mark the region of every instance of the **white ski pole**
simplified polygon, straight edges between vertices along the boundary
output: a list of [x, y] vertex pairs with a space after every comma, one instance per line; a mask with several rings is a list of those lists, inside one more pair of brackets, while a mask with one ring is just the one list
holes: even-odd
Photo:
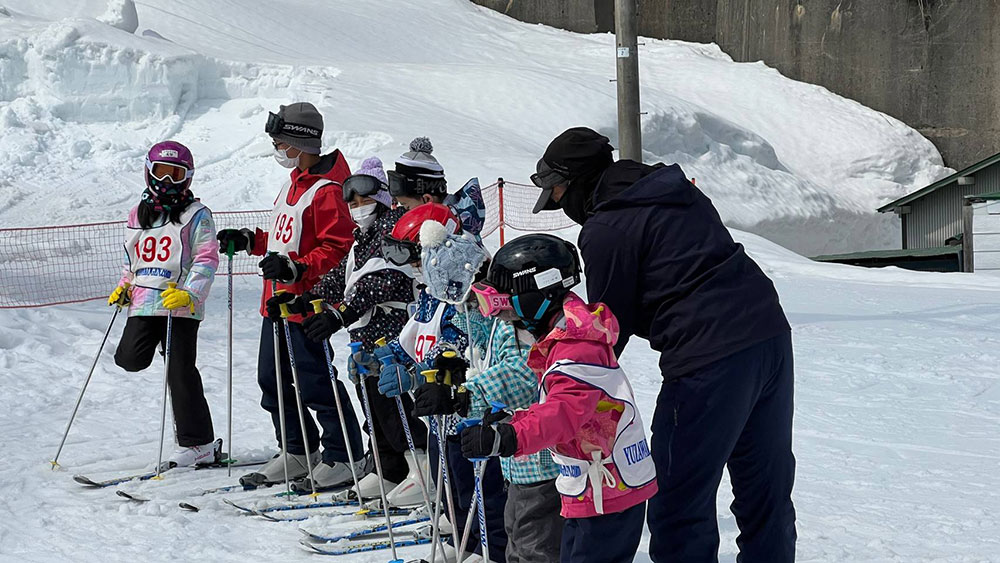
[[[285, 418], [285, 413], [282, 372], [281, 366], [279, 324], [282, 320], [273, 320], [273, 351], [275, 363], [275, 372], [277, 393], [279, 412], [279, 426], [281, 437], [281, 453], [283, 460], [284, 478], [286, 486], [286, 495], [291, 495], [287, 455], [287, 436]], [[271, 284], [272, 290], [272, 296], [277, 292], [277, 282], [272, 280]]]
[[[432, 425], [437, 436], [439, 451], [439, 469], [438, 482], [443, 481], [449, 520], [452, 525], [452, 532], [453, 546], [458, 560], [462, 555], [458, 553], [459, 543], [456, 515], [453, 494], [451, 489], [445, 448], [446, 444], [443, 414], [430, 417]], [[431, 369], [420, 372], [426, 379], [426, 384], [435, 384], [439, 369]], [[453, 357], [458, 355], [452, 351], [447, 351], [442, 354]], [[451, 380], [440, 383], [450, 385]], [[440, 500], [440, 489], [437, 496]]]
[[[173, 316], [173, 311], [168, 311], [166, 327], [166, 331], [164, 347], [164, 372], [162, 402], [161, 415], [161, 430], [160, 435], [155, 479], [160, 479], [163, 470], [162, 465], [162, 459], [165, 431], [166, 409], [168, 396], [168, 382], [170, 366]], [[167, 284], [169, 289], [175, 289], [177, 285], [174, 281]]]
[[[119, 302], [115, 303], [116, 308], [109, 323], [99, 348], [80, 392], [56, 454], [52, 461], [50, 462], [52, 471], [60, 467], [58, 460], [76, 416], [82, 400], [91, 380], [97, 364], [115, 321], [123, 306], [122, 299], [120, 297]], [[127, 296], [129, 284], [125, 283], [123, 291], [123, 297]]]
[[[311, 491], [310, 497], [314, 500], [319, 496], [316, 490], [316, 485], [313, 473], [313, 466], [311, 458], [311, 451], [307, 433], [307, 428], [305, 418], [305, 410], [302, 399], [296, 363], [294, 356], [293, 347], [288, 318], [290, 314], [287, 303], [283, 303], [279, 306], [283, 323], [291, 370], [297, 405], [298, 415], [301, 428], [303, 443], [306, 452], [306, 456], [307, 473]], [[283, 293], [283, 291], [279, 291], [278, 294]]]
[[[328, 341], [323, 343], [326, 360], [333, 389], [339, 420], [343, 435], [349, 461], [351, 474], [354, 481], [355, 488], [359, 509], [363, 506], [363, 500], [360, 493], [360, 486], [354, 459], [352, 446], [343, 409], [343, 405], [339, 387], [339, 382], [334, 364], [330, 346]], [[318, 314], [322, 312], [322, 299], [316, 299], [309, 302], [313, 305], [314, 313]]]
[[[417, 471], [421, 491], [428, 517], [433, 516], [433, 507], [427, 487], [427, 483], [424, 476], [423, 470], [417, 456], [417, 452], [408, 420], [401, 396], [396, 396], [395, 400], [398, 412], [407, 442], [408, 448], [414, 461]], [[432, 546], [431, 561], [434, 562], [437, 544], [437, 540], [431, 538], [434, 543]], [[375, 342], [376, 346], [382, 347], [386, 345], [386, 338], [380, 338]], [[385, 357], [380, 360], [384, 367], [391, 363], [393, 359]], [[397, 372], [398, 385], [402, 388], [402, 382], [399, 373]]]
[[227, 477], [231, 477], [234, 450], [233, 449], [232, 433], [233, 427], [233, 377], [233, 265], [234, 245], [234, 241], [229, 241], [227, 250], [228, 262], [228, 362], [228, 370], [227, 385], [228, 389], [227, 400], [228, 405], [227, 412], [228, 417], [227, 434], [227, 442], [230, 453], [226, 461], [227, 467]]
[[[375, 463], [382, 507], [385, 517], [393, 559], [392, 563], [403, 562], [398, 558], [390, 512], [385, 489], [379, 451], [374, 430], [369, 397], [364, 379], [369, 375], [367, 373], [359, 372], [362, 397], [362, 403], [368, 427], [371, 431], [370, 437], [372, 444], [372, 451]], [[350, 342], [352, 354], [361, 349], [362, 342]]]

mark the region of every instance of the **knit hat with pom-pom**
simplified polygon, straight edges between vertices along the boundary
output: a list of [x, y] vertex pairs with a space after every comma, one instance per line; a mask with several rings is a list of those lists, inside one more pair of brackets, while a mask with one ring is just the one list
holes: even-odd
[[444, 169], [433, 155], [433, 145], [428, 137], [417, 137], [411, 141], [408, 151], [395, 160], [395, 172], [415, 181], [417, 185], [413, 195], [429, 194], [444, 196], [447, 192]]
[[471, 233], [451, 234], [445, 226], [433, 221], [425, 221], [421, 227], [420, 234], [422, 267], [428, 292], [437, 299], [454, 304], [462, 303], [467, 299], [478, 272], [489, 257], [488, 253], [476, 241]]

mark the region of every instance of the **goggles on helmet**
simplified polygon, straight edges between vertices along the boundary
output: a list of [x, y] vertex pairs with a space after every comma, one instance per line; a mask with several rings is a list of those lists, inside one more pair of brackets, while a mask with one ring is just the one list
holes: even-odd
[[387, 261], [398, 266], [402, 266], [420, 261], [420, 247], [418, 243], [407, 241], [399, 240], [389, 236], [383, 237], [382, 248], [383, 258]]
[[513, 310], [510, 294], [501, 293], [495, 288], [482, 282], [473, 284], [472, 290], [476, 297], [480, 311], [485, 316], [495, 316], [504, 311]]
[[146, 165], [147, 170], [151, 178], [158, 181], [168, 181], [174, 183], [180, 183], [190, 179], [193, 175], [193, 171], [179, 164], [160, 161], [151, 161], [147, 160]]
[[356, 174], [349, 177], [344, 181], [343, 188], [343, 197], [345, 201], [352, 201], [355, 195], [365, 197], [370, 196], [386, 186], [377, 178], [363, 174]]

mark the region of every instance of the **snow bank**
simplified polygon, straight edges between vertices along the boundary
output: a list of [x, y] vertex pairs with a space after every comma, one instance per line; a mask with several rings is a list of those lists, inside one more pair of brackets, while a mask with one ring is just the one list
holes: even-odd
[[[10, 16], [0, 19], [0, 119], [6, 131], [0, 143], [0, 219], [6, 224], [28, 225], [120, 218], [141, 189], [141, 155], [150, 144], [169, 136], [190, 144], [200, 165], [194, 190], [212, 207], [224, 209], [268, 206], [285, 173], [268, 159], [269, 146], [261, 131], [264, 115], [281, 103], [303, 99], [316, 103], [327, 117], [326, 145], [340, 147], [353, 165], [372, 153], [392, 161], [415, 135], [430, 135], [454, 185], [471, 176], [526, 181], [547, 141], [567, 127], [584, 123], [615, 137], [613, 36], [584, 36], [518, 22], [460, 0], [433, 0], [418, 5], [400, 0], [308, 4], [309, 16], [287, 25], [287, 14], [306, 7], [262, 2], [212, 3], [184, 0], [155, 5], [121, 0], [54, 1], [6, 0]], [[646, 161], [677, 161], [715, 201], [728, 225], [758, 233], [804, 254], [895, 246], [898, 227], [890, 218], [875, 216], [875, 207], [947, 173], [932, 145], [900, 122], [811, 85], [794, 82], [761, 64], [736, 64], [715, 46], [648, 39], [641, 56]]]

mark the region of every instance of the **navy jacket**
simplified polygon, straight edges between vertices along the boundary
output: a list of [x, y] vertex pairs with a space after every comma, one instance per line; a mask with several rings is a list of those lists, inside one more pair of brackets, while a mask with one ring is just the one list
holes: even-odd
[[621, 332], [615, 352], [621, 353], [632, 334], [648, 340], [652, 348], [661, 352], [660, 367], [666, 379], [682, 376], [741, 350], [790, 330], [772, 282], [745, 252], [743, 246], [733, 240], [709, 198], [690, 183], [678, 164], [649, 166], [629, 160], [615, 162], [604, 174], [594, 192], [593, 213], [586, 221], [578, 239], [584, 263], [589, 300], [607, 303], [620, 322]]

